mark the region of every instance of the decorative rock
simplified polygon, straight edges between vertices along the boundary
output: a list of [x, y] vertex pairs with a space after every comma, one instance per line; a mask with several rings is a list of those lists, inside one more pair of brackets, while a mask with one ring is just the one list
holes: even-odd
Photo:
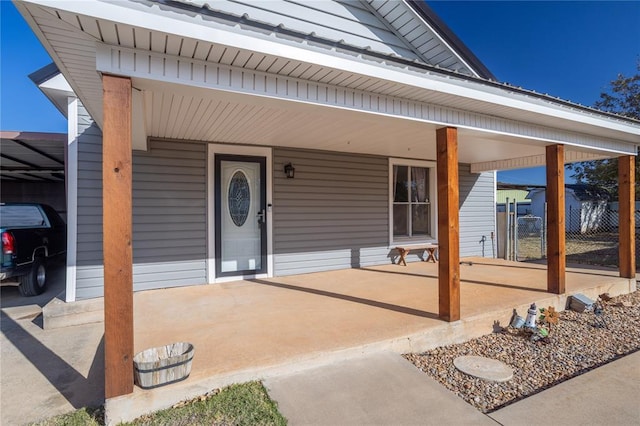
[[[569, 310], [560, 313], [560, 323], [552, 328], [550, 344], [544, 345], [530, 342], [527, 335], [520, 330], [509, 328], [503, 333], [493, 333], [458, 344], [436, 348], [420, 354], [406, 354], [405, 357], [428, 375], [481, 411], [487, 413], [521, 399], [613, 360], [620, 356], [640, 350], [640, 290], [627, 295], [616, 296], [603, 304], [603, 315], [608, 325], [607, 329], [593, 327], [594, 313], [579, 313]], [[493, 382], [465, 374], [454, 367], [453, 361], [457, 357], [473, 354], [503, 361], [517, 372], [512, 379], [506, 382]]]
[[497, 360], [479, 356], [462, 356], [454, 359], [453, 363], [457, 369], [465, 373], [482, 379], [499, 382], [509, 381], [513, 376], [513, 370], [503, 362]]

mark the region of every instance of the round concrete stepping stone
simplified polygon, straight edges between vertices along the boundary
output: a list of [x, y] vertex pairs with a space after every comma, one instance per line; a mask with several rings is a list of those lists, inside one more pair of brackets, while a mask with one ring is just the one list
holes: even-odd
[[479, 356], [461, 356], [454, 359], [453, 363], [456, 368], [464, 373], [483, 379], [498, 382], [502, 382], [510, 380], [513, 376], [513, 369], [501, 361]]

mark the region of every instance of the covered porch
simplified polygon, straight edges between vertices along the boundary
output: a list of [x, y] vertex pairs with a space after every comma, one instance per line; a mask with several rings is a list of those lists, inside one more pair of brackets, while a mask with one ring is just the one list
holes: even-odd
[[407, 267], [392, 265], [272, 278], [230, 282], [213, 286], [197, 286], [139, 292], [134, 295], [135, 351], [179, 341], [192, 342], [196, 349], [191, 376], [186, 381], [148, 391], [135, 387], [132, 394], [108, 399], [107, 404], [110, 420], [123, 420], [200, 395], [214, 388], [238, 382], [257, 379], [383, 350], [401, 353], [422, 351], [438, 346], [459, 342], [492, 332], [494, 325], [507, 326], [514, 308], [522, 315], [533, 301], [540, 307], [554, 306], [563, 310], [569, 295], [579, 292], [595, 299], [603, 291], [615, 295], [635, 291], [636, 279], [620, 278], [617, 270], [574, 267], [567, 268], [566, 295], [557, 295], [546, 292], [546, 266], [485, 258], [464, 258], [461, 269], [461, 320], [454, 323], [438, 320], [438, 264], [422, 262], [409, 263]]
[[[434, 327], [430, 336], [441, 344], [473, 336], [470, 318], [488, 318], [489, 325], [478, 326], [477, 333], [486, 333], [497, 318], [504, 325], [514, 307], [521, 309], [533, 301], [563, 307], [566, 296], [590, 281], [565, 270], [564, 227], [564, 163], [609, 158], [620, 158], [620, 270], [593, 277], [593, 288], [610, 292], [605, 282], [623, 283], [627, 292], [635, 275], [633, 204], [634, 170], [632, 166], [640, 133], [636, 123], [505, 84], [471, 71], [467, 74], [389, 55], [296, 31], [281, 34], [281, 26], [250, 20], [237, 27], [233, 14], [224, 14], [221, 24], [198, 4], [141, 6], [135, 2], [103, 3], [78, 2], [59, 5], [33, 0], [18, 6], [49, 50], [102, 134], [80, 157], [78, 175], [102, 167], [93, 187], [72, 187], [71, 192], [90, 193], [91, 223], [78, 223], [84, 234], [71, 239], [69, 253], [91, 251], [91, 271], [105, 302], [105, 394], [110, 406], [121, 400], [166, 399], [158, 406], [166, 406], [174, 390], [142, 393], [133, 388], [132, 357], [136, 350], [178, 340], [192, 340], [198, 351], [193, 377], [183, 385], [195, 387], [186, 397], [207, 391], [211, 383], [197, 378], [226, 375], [229, 381], [264, 375], [267, 368], [308, 360], [327, 352], [354, 351], [388, 342], [399, 351], [415, 348], [425, 328]], [[225, 284], [214, 271], [221, 256], [214, 243], [221, 230], [214, 228], [213, 190], [216, 144], [266, 159], [266, 182], [277, 167], [269, 159], [275, 149], [348, 154], [385, 161], [431, 162], [434, 175], [430, 197], [431, 238], [438, 241], [441, 261], [436, 265], [386, 266], [332, 272], [283, 278], [270, 266], [253, 281]], [[493, 179], [494, 170], [547, 165], [549, 203], [548, 268], [485, 265], [486, 261], [460, 265], [461, 207], [459, 168]], [[204, 240], [191, 260], [203, 266], [207, 282], [220, 285], [134, 293], [135, 266], [164, 276], [175, 272], [174, 264], [157, 254], [134, 263], [142, 247], [158, 247], [162, 241], [177, 245], [154, 228], [143, 242], [132, 218], [148, 217], [150, 209], [135, 209], [141, 190], [132, 185], [138, 171], [153, 169], [154, 176], [144, 183], [157, 184], [159, 192], [169, 186], [160, 179], [175, 167], [191, 143], [206, 148], [188, 160], [204, 161], [198, 176], [199, 199], [195, 203], [201, 225], [188, 238]], [[266, 225], [265, 265], [292, 254], [315, 255], [320, 249], [273, 242], [285, 233], [271, 224], [304, 213], [307, 221], [319, 220], [305, 205], [294, 205], [279, 219], [276, 214], [279, 206], [268, 193], [268, 184], [261, 219]], [[395, 247], [389, 212], [393, 209], [389, 174], [383, 170], [375, 206], [382, 219], [378, 228], [362, 231], [362, 241], [377, 235], [378, 251]], [[182, 144], [162, 167], [136, 163], [134, 156], [153, 158], [153, 140]], [[147, 196], [151, 207], [182, 210], [187, 203], [165, 193]], [[328, 187], [339, 170], [320, 165], [308, 180]], [[331, 199], [348, 214], [366, 212], [351, 196]], [[75, 265], [71, 265], [67, 294], [76, 294]], [[486, 192], [490, 208], [482, 213], [493, 229], [492, 191]], [[225, 345], [239, 341], [244, 342], [230, 351]], [[102, 248], [86, 246], [102, 238]], [[366, 183], [372, 178], [364, 173], [357, 178]], [[279, 183], [283, 194], [292, 189]], [[158, 302], [146, 300], [160, 294]], [[298, 229], [283, 229], [294, 235]]]
[[[487, 116], [481, 125], [464, 122], [471, 119], [464, 113], [450, 120], [428, 118], [429, 111], [412, 118], [414, 105], [409, 102], [407, 109], [384, 106], [327, 107], [323, 102], [294, 100], [283, 94], [265, 98], [239, 87], [237, 92], [208, 87], [204, 94], [191, 82], [168, 83], [155, 80], [160, 77], [130, 72], [116, 58], [117, 48], [99, 52], [98, 67], [102, 73], [102, 197], [105, 202], [102, 211], [104, 269], [106, 396], [110, 421], [118, 419], [119, 401], [124, 401], [123, 413], [136, 412], [130, 407], [141, 394], [141, 407], [165, 407], [176, 401], [174, 392], [140, 393], [133, 387], [132, 356], [138, 350], [168, 343], [151, 341], [153, 335], [166, 337], [166, 331], [181, 315], [195, 319], [180, 340], [189, 340], [189, 329], [200, 337], [206, 356], [202, 363], [202, 381], [185, 390], [185, 399], [217, 386], [253, 378], [327, 358], [326, 353], [341, 357], [361, 354], [364, 348], [409, 351], [460, 341], [486, 333], [496, 320], [505, 326], [515, 305], [522, 313], [531, 301], [564, 309], [567, 295], [591, 283], [591, 297], [609, 289], [598, 274], [591, 281], [575, 277], [576, 290], [571, 290], [565, 256], [565, 163], [617, 157], [619, 163], [620, 237], [619, 270], [605, 274], [610, 281], [621, 283], [625, 293], [635, 281], [634, 164], [635, 145], [601, 136], [596, 128], [593, 135], [579, 134], [579, 143], [572, 141], [578, 130], [587, 131], [588, 125], [571, 121], [548, 124], [564, 126], [566, 134], [548, 139], [551, 128], [520, 124], [516, 113], [511, 118], [508, 136]], [[133, 195], [133, 150], [146, 150], [153, 139], [208, 142], [208, 175], [222, 168], [211, 157], [230, 149], [266, 159], [266, 188], [272, 187], [275, 168], [270, 157], [273, 147], [397, 158], [411, 157], [415, 161], [435, 161], [432, 198], [433, 237], [437, 237], [441, 260], [426, 273], [407, 274], [413, 283], [405, 291], [410, 305], [398, 304], [397, 295], [379, 280], [379, 285], [368, 284], [363, 295], [349, 293], [350, 282], [365, 283], [367, 279], [358, 275], [377, 268], [338, 271], [345, 277], [335, 287], [323, 288], [324, 283], [300, 285], [294, 278], [278, 278], [270, 266], [256, 271], [241, 299], [221, 297], [220, 304], [193, 311], [188, 300], [180, 302], [167, 327], [154, 330], [163, 320], [145, 314], [133, 291]], [[461, 210], [460, 167], [464, 164], [475, 175], [502, 169], [546, 165], [548, 202], [547, 265], [524, 270], [494, 271], [465, 279], [460, 260]], [[201, 119], [196, 126], [212, 126], [198, 134], [179, 120], [181, 113], [167, 115], [172, 121], [165, 129], [184, 129], [172, 136], [159, 130], [164, 126], [163, 111], [173, 110], [176, 98], [211, 102], [228, 123]], [[214, 236], [221, 233], [218, 222], [219, 189], [213, 197], [209, 196], [207, 280], [224, 290], [225, 276], [218, 273], [221, 251]], [[276, 254], [271, 197], [268, 188], [260, 220], [265, 224], [264, 264], [271, 265]], [[298, 305], [308, 310], [278, 317], [279, 296], [292, 299], [281, 307], [284, 311]], [[250, 306], [255, 297], [267, 297], [261, 310]], [[226, 332], [217, 327], [216, 318], [234, 325]], [[242, 344], [223, 351], [226, 338]], [[247, 309], [246, 315], [234, 311], [236, 301]], [[506, 288], [514, 289], [513, 298], [498, 294]], [[290, 330], [287, 318], [303, 319]], [[220, 179], [217, 174], [208, 184], [218, 189]], [[513, 277], [498, 284], [490, 277]], [[529, 112], [523, 112], [532, 122], [540, 119]], [[150, 133], [140, 128], [145, 116]], [[261, 115], [261, 107], [278, 113]], [[293, 112], [302, 114], [303, 119], [290, 119]], [[496, 294], [486, 292], [486, 286], [498, 289]], [[427, 338], [421, 337], [425, 327], [431, 330]], [[327, 134], [328, 129], [336, 129], [340, 136]], [[215, 147], [215, 142], [224, 142], [225, 148]], [[382, 313], [370, 314], [370, 309], [381, 309]], [[496, 298], [504, 303], [493, 309]], [[540, 131], [538, 136], [527, 136], [529, 132]], [[223, 136], [230, 128], [236, 134]], [[267, 311], [272, 321], [264, 320]]]

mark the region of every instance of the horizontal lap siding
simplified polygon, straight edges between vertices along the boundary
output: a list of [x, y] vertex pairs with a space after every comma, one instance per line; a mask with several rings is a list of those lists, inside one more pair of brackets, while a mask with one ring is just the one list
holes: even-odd
[[103, 296], [103, 282], [102, 223], [102, 134], [83, 106], [79, 103], [78, 110], [78, 169], [77, 240], [76, 285], [76, 299], [84, 299]]
[[[314, 151], [275, 149], [274, 153], [273, 206], [274, 230], [274, 261], [275, 275], [283, 275], [366, 266], [390, 262], [388, 244], [388, 160], [384, 158]], [[285, 164], [290, 162], [295, 166], [295, 179], [287, 179], [282, 171]]]
[[[304, 150], [275, 149], [273, 155], [274, 275], [285, 275], [365, 266], [388, 263], [395, 254], [388, 247], [389, 222], [388, 202], [388, 158]], [[150, 141], [150, 152], [133, 152], [134, 289], [138, 290], [206, 283], [206, 144], [163, 141]], [[84, 114], [79, 134], [78, 230], [77, 299], [102, 296], [103, 292], [102, 241], [102, 193], [101, 132]], [[490, 234], [493, 230], [494, 173], [471, 174], [468, 165], [460, 165], [460, 243], [462, 256], [482, 255], [481, 237], [486, 236], [485, 255], [492, 256]], [[295, 179], [285, 179], [282, 169], [290, 161], [296, 169]]]
[[[206, 144], [159, 141], [150, 141], [148, 152], [133, 151], [133, 268], [134, 290], [140, 290], [206, 283]], [[77, 299], [83, 299], [103, 296], [102, 220], [102, 191], [101, 132], [83, 113], [79, 141]]]
[[[495, 231], [495, 205], [494, 172], [486, 172], [478, 174], [471, 173], [469, 164], [460, 164], [459, 169], [460, 207], [460, 253], [461, 257], [470, 256], [482, 256], [489, 257], [493, 256], [492, 248], [491, 233]], [[482, 244], [483, 236], [485, 240]]]
[[150, 141], [148, 152], [134, 152], [133, 165], [133, 239], [134, 289], [138, 290], [199, 284], [206, 283], [206, 224], [207, 210], [206, 199], [206, 145], [202, 143], [194, 143], [163, 141]]

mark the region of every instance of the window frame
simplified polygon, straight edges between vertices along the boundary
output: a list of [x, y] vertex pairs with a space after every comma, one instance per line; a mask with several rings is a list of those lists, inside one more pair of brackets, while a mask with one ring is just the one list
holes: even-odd
[[[389, 246], [391, 247], [400, 244], [414, 244], [437, 243], [437, 202], [436, 163], [435, 161], [394, 158], [389, 158], [388, 182], [388, 214], [389, 236]], [[394, 193], [393, 182], [393, 172], [394, 166], [420, 167], [428, 169], [429, 190], [429, 207], [431, 235], [423, 235], [415, 237], [395, 237], [393, 230]]]

